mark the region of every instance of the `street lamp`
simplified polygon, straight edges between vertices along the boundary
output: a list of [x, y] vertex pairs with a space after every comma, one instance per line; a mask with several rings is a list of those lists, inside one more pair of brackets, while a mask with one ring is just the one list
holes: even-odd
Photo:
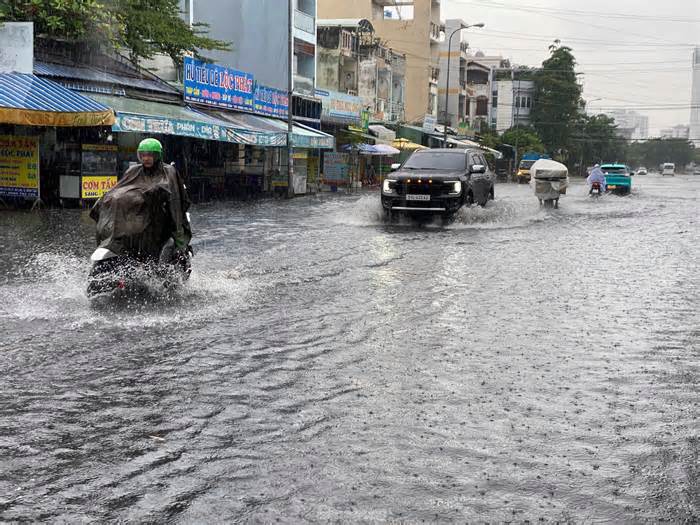
[[447, 132], [449, 116], [449, 99], [450, 77], [451, 42], [453, 36], [458, 32], [464, 29], [472, 28], [473, 27], [482, 28], [486, 25], [483, 23], [476, 23], [478, 24], [462, 25], [451, 33], [448, 39], [448, 50], [447, 71], [446, 84], [445, 107], [444, 137], [444, 147], [447, 148]]

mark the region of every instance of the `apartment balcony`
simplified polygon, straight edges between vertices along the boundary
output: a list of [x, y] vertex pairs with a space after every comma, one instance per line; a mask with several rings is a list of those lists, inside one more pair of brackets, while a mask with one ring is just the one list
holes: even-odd
[[433, 22], [430, 22], [430, 38], [431, 42], [437, 43], [441, 42], [441, 32], [444, 31], [444, 26], [437, 24]]
[[430, 82], [436, 84], [437, 84], [439, 79], [440, 73], [440, 69], [439, 67], [431, 66], [430, 69]]
[[296, 10], [294, 12], [294, 37], [315, 45], [316, 41], [316, 22], [314, 17], [302, 11]]
[[460, 89], [460, 95], [462, 95], [466, 96], [467, 92], [467, 83], [465, 80], [461, 80], [459, 81]]
[[398, 122], [404, 120], [405, 108], [403, 102], [396, 102], [392, 101], [389, 105], [389, 108], [385, 118], [386, 122]]
[[356, 35], [352, 32], [342, 29], [340, 35], [340, 49], [343, 54], [350, 56], [356, 51], [357, 47], [357, 39]]

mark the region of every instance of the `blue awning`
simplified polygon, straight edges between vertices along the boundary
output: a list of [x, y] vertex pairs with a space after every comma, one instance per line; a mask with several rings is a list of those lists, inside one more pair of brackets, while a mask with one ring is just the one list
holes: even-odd
[[14, 73], [0, 73], [0, 123], [35, 126], [98, 126], [114, 124], [114, 115], [110, 108], [50, 81], [30, 74]]

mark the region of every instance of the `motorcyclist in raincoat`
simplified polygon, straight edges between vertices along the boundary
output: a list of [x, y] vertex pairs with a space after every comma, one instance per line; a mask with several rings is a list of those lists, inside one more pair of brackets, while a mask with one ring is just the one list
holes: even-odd
[[592, 190], [593, 183], [597, 182], [600, 186], [601, 192], [606, 192], [606, 181], [605, 174], [600, 167], [600, 164], [595, 164], [594, 168], [591, 171], [587, 179], [587, 183], [591, 189], [589, 191], [589, 195]]
[[192, 233], [186, 212], [191, 202], [182, 179], [174, 167], [163, 162], [163, 149], [161, 143], [153, 138], [147, 138], [138, 145], [137, 154], [140, 163], [129, 168], [115, 186], [95, 203], [89, 214], [97, 222], [96, 237], [98, 247], [106, 248], [114, 253], [146, 262], [158, 261], [162, 249], [171, 237], [174, 242], [173, 260], [184, 260], [187, 256]]

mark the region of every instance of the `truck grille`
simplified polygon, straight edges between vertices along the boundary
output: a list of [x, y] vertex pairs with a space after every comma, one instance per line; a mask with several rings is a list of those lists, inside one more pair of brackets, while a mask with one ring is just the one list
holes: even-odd
[[396, 190], [399, 195], [414, 194], [419, 194], [435, 196], [439, 196], [448, 194], [452, 190], [453, 186], [452, 184], [446, 184], [441, 181], [433, 181], [432, 183], [424, 182], [419, 183], [415, 182], [407, 183], [404, 181], [398, 181], [395, 186]]

